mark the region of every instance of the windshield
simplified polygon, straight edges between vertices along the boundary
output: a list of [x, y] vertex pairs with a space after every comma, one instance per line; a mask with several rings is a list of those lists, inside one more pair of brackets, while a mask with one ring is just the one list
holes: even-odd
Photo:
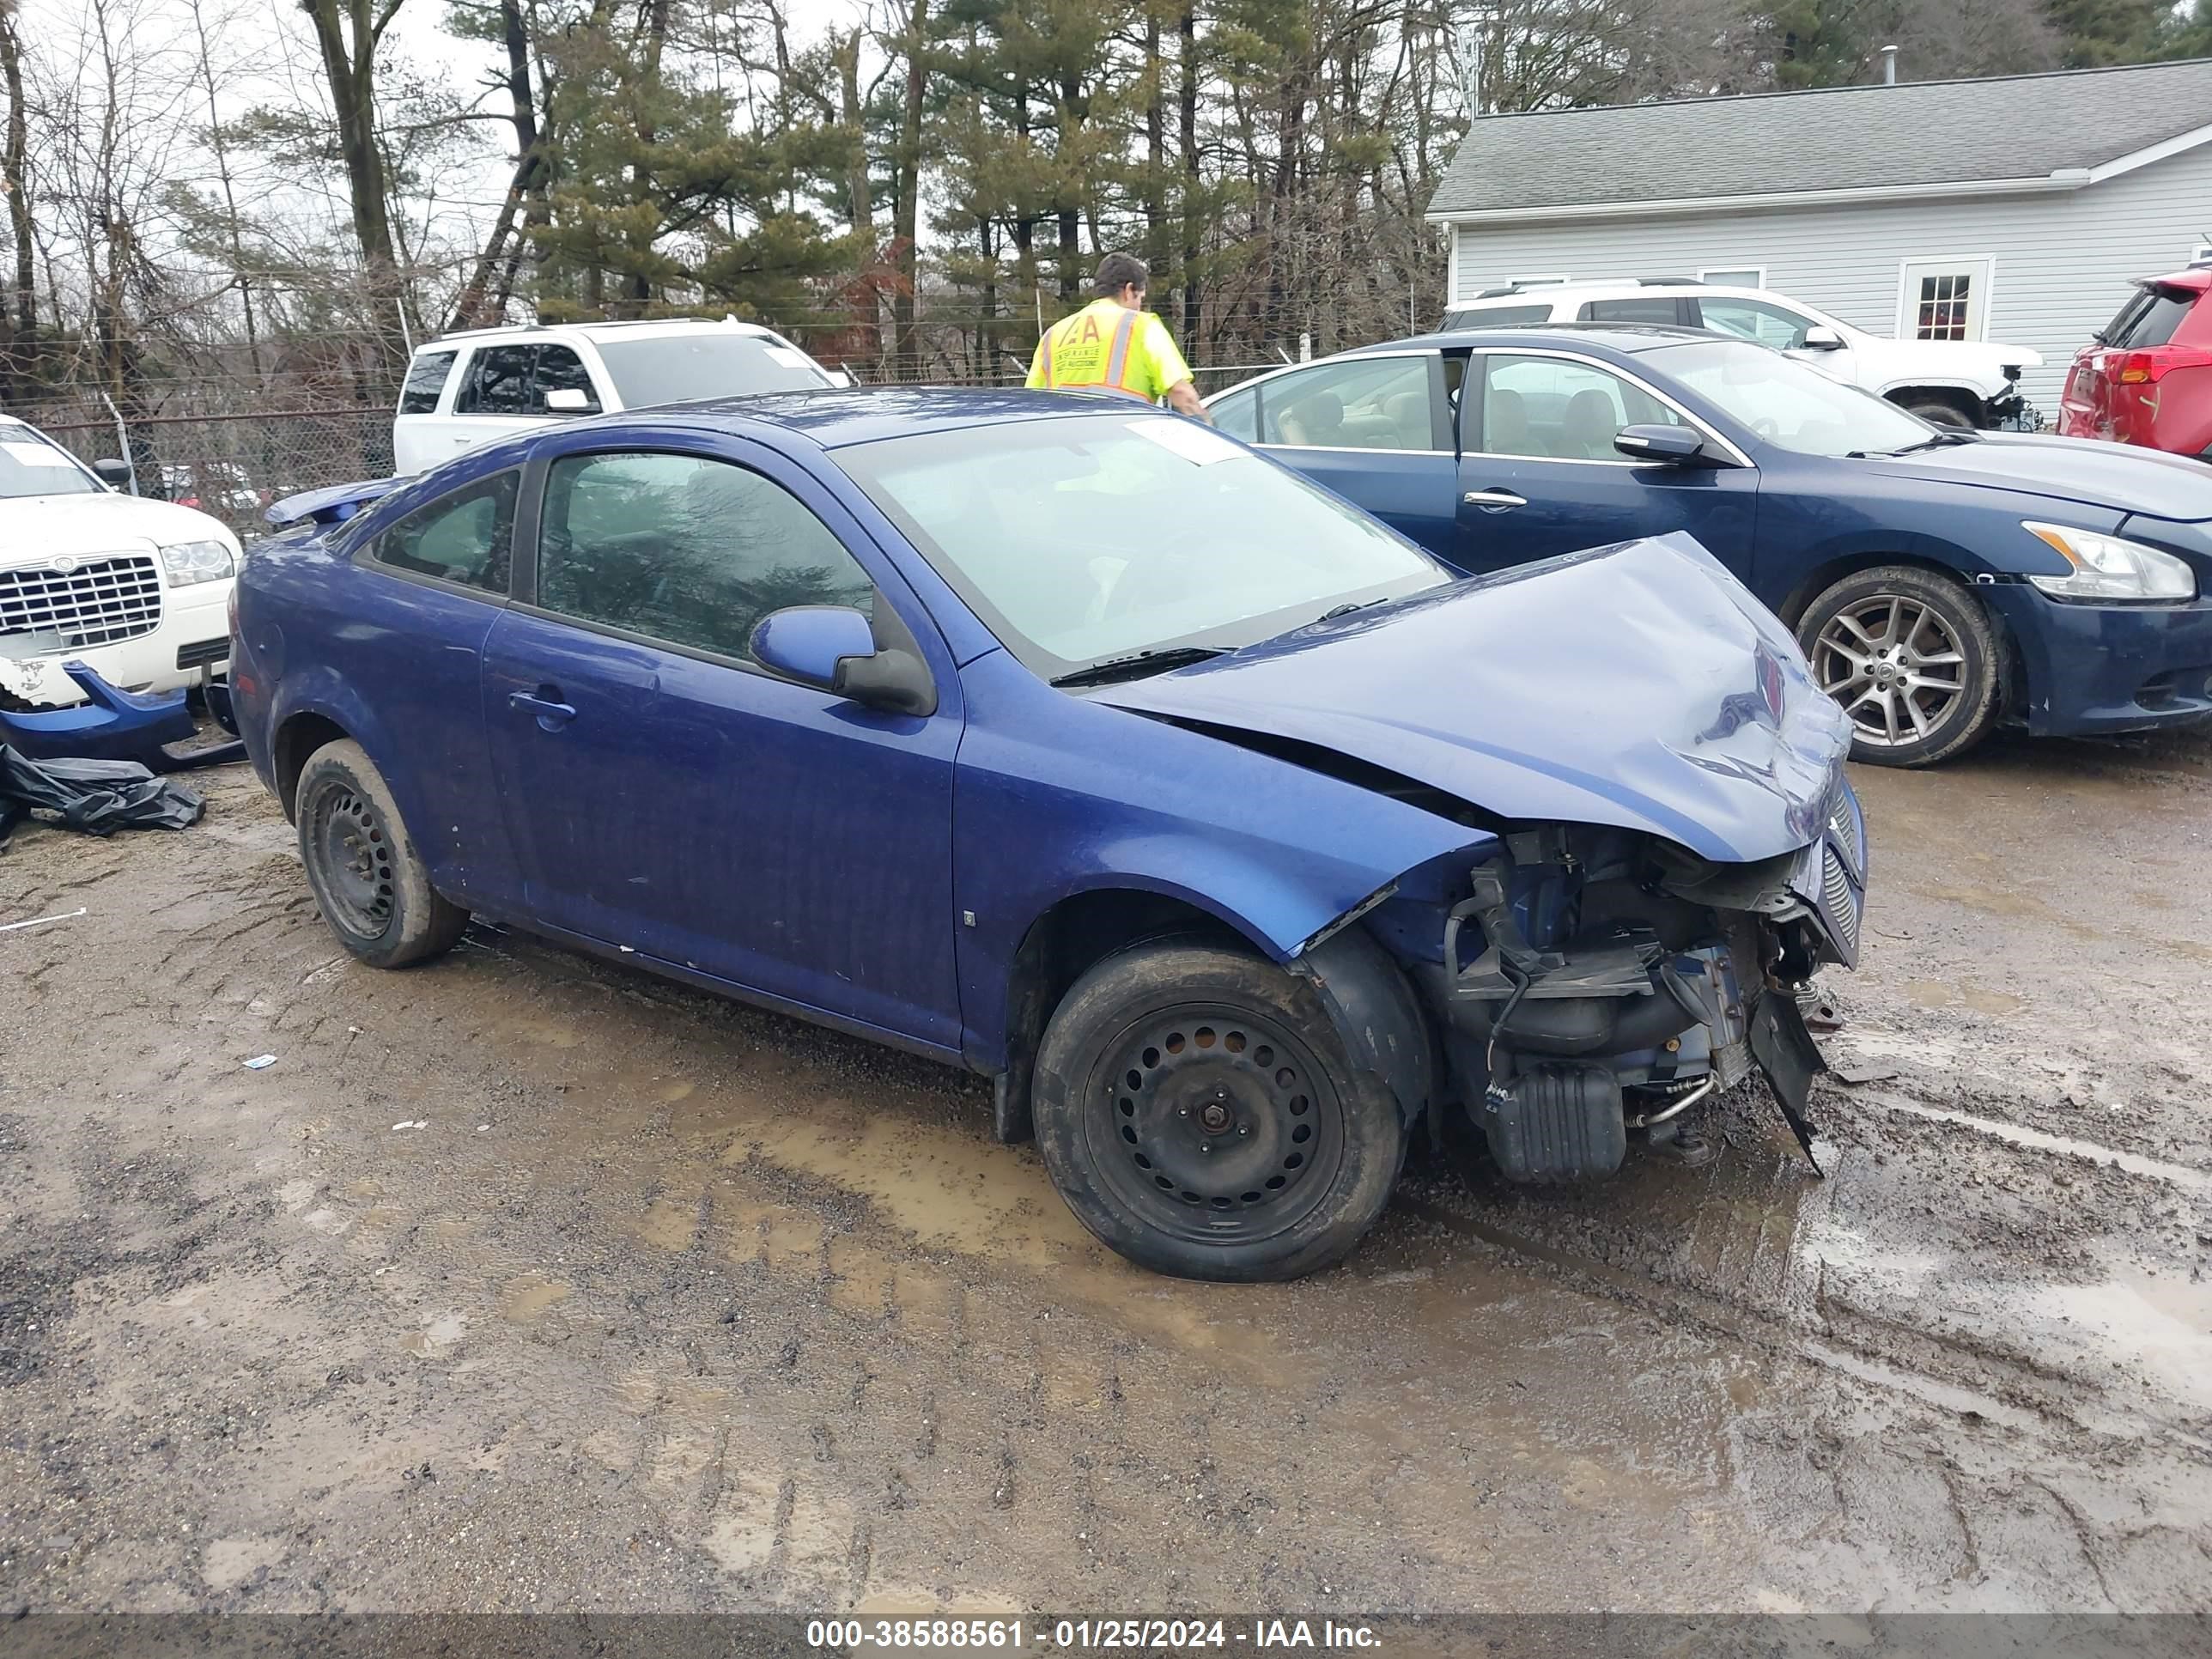
[[74, 459], [33, 428], [15, 423], [0, 423], [0, 499], [101, 492], [106, 487], [88, 474]]
[[1350, 506], [1203, 427], [1168, 416], [1115, 414], [932, 433], [837, 451], [836, 459], [1026, 666], [1048, 678], [1138, 653], [1192, 647], [1232, 648], [1286, 631], [1335, 609], [1438, 586], [1449, 574], [1419, 550]]
[[775, 340], [752, 335], [732, 332], [677, 334], [639, 338], [599, 338], [594, 342], [625, 409], [696, 399], [824, 387], [832, 384], [825, 374], [802, 353]]
[[1653, 364], [1768, 441], [1796, 453], [1833, 457], [1887, 453], [1928, 442], [1937, 429], [1874, 394], [1844, 385], [1765, 348], [1747, 343], [1709, 342], [1661, 348], [1648, 354]]

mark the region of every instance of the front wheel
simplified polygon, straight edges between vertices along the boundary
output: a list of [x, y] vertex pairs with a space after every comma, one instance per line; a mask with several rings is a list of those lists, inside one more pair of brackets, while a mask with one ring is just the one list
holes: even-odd
[[1357, 1073], [1315, 992], [1291, 974], [1255, 957], [1211, 945], [1164, 942], [1131, 949], [1097, 963], [1076, 983], [1052, 1017], [1039, 1052], [1034, 1091], [1037, 1144], [1056, 1187], [1079, 1219], [1103, 1242], [1138, 1265], [1182, 1278], [1238, 1282], [1290, 1279], [1341, 1261], [1379, 1217], [1401, 1165], [1406, 1138], [1396, 1101], [1377, 1079]]
[[1954, 758], [1985, 737], [1999, 710], [1998, 641], [1981, 605], [1959, 582], [1917, 567], [1893, 566], [1855, 572], [1817, 595], [1801, 617], [1796, 635], [1821, 688], [1842, 704], [1853, 722], [1853, 760], [1901, 767], [1925, 767]]
[[1900, 407], [1932, 425], [1949, 430], [1974, 430], [1978, 424], [1973, 415], [1963, 403], [1936, 395], [1922, 394], [1900, 400]]

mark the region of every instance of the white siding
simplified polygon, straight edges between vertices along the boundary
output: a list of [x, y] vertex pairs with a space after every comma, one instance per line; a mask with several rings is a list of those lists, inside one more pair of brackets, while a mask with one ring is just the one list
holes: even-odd
[[1700, 268], [1765, 266], [1768, 288], [1796, 297], [1875, 335], [1896, 334], [1900, 263], [1907, 258], [1989, 257], [1994, 263], [1984, 337], [2039, 350], [2045, 365], [2025, 377], [2028, 396], [2051, 418], [2070, 357], [2118, 310], [2129, 280], [2180, 267], [2212, 234], [2212, 144], [2072, 191], [1851, 207], [1459, 228], [1452, 269], [1462, 300], [1519, 274], [1565, 272], [1579, 281], [1646, 275], [1694, 276]]

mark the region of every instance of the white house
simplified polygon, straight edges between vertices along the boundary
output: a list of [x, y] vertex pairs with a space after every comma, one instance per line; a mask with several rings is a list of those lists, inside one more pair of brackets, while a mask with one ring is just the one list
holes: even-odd
[[2212, 258], [2212, 59], [1966, 81], [1898, 83], [1634, 106], [1498, 115], [1474, 120], [1437, 190], [1428, 217], [1450, 228], [1449, 294], [1455, 303], [1508, 282], [1665, 275], [1773, 288], [1875, 334], [1993, 340], [2034, 348], [2045, 360], [2023, 383], [2030, 399], [2052, 410], [2073, 354], [2118, 309], [2130, 280]]

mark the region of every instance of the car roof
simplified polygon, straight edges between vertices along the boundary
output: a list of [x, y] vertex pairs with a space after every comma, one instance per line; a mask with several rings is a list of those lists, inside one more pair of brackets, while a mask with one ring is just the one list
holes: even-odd
[[593, 422], [611, 424], [647, 420], [736, 431], [767, 427], [805, 437], [827, 450], [897, 437], [1050, 418], [1113, 414], [1161, 413], [1119, 394], [919, 386], [790, 391], [689, 401], [561, 423], [564, 432]]
[[1557, 349], [1586, 349], [1593, 346], [1635, 354], [1685, 342], [1710, 341], [1720, 337], [1709, 331], [1672, 325], [1632, 323], [1589, 322], [1454, 327], [1409, 338], [1359, 348], [1338, 355], [1349, 357], [1419, 349], [1538, 346]]
[[707, 331], [732, 333], [750, 337], [780, 338], [772, 329], [732, 317], [719, 319], [681, 318], [505, 325], [447, 333], [416, 348], [416, 355], [465, 342], [477, 343], [495, 340], [577, 337], [597, 341], [623, 338], [651, 338]]

